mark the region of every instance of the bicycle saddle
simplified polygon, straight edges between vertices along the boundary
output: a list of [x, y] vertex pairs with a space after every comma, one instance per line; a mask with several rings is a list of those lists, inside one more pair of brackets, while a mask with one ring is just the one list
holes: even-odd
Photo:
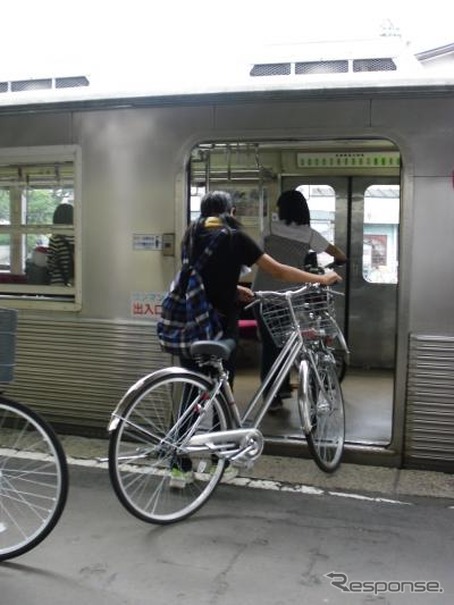
[[194, 342], [190, 348], [190, 353], [192, 357], [201, 356], [211, 356], [219, 358], [223, 360], [228, 360], [232, 352], [235, 348], [236, 344], [233, 339], [224, 339], [222, 340], [203, 340]]

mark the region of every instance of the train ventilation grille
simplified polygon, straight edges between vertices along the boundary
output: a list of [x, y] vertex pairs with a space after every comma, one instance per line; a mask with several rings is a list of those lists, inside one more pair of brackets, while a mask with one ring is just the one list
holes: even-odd
[[70, 76], [68, 77], [46, 78], [8, 81], [0, 82], [0, 93], [17, 92], [22, 92], [42, 90], [63, 89], [69, 88], [86, 87], [91, 84], [86, 76]]

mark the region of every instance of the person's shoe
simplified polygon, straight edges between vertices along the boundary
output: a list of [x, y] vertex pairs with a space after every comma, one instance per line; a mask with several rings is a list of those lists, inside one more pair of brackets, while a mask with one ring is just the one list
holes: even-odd
[[279, 396], [281, 399], [285, 399], [293, 397], [292, 396], [292, 390], [289, 386], [288, 388], [285, 388], [279, 391]]
[[170, 478], [169, 487], [176, 489], [184, 489], [188, 485], [194, 482], [194, 473], [192, 470], [186, 471], [181, 470], [177, 468], [172, 468], [170, 474]]
[[268, 409], [268, 413], [272, 414], [277, 412], [283, 409], [283, 403], [281, 398], [279, 397], [275, 397], [272, 402]]

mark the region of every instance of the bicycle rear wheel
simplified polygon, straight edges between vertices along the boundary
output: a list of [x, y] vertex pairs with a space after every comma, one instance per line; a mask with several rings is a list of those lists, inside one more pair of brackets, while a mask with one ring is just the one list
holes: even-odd
[[167, 374], [152, 378], [140, 387], [121, 416], [117, 426], [111, 435], [109, 449], [109, 472], [112, 484], [120, 501], [129, 512], [143, 521], [160, 524], [168, 524], [184, 519], [196, 512], [209, 498], [222, 477], [226, 461], [218, 458], [207, 449], [188, 455], [183, 448], [188, 432], [196, 426], [196, 434], [230, 429], [230, 415], [223, 398], [215, 398], [212, 408], [206, 409], [211, 382], [198, 374], [185, 371], [170, 370]]
[[48, 423], [34, 411], [19, 403], [0, 397], [0, 561], [12, 558], [25, 553], [35, 547], [50, 533], [57, 523], [63, 511], [66, 502], [68, 489], [68, 470], [64, 451], [55, 433]]
[[303, 361], [300, 368], [299, 408], [309, 450], [319, 468], [326, 472], [332, 472], [337, 469], [341, 461], [344, 446], [345, 432], [344, 401], [337, 374], [336, 365], [333, 359], [326, 359], [318, 365], [316, 370], [309, 361]]

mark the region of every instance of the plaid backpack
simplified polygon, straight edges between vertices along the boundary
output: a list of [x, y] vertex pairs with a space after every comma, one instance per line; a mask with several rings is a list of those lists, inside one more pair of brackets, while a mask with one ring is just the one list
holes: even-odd
[[172, 290], [163, 298], [161, 316], [157, 324], [157, 335], [162, 348], [169, 353], [177, 355], [188, 355], [191, 344], [197, 340], [216, 340], [222, 338], [223, 333], [220, 319], [216, 311], [207, 299], [204, 285], [200, 272], [203, 267], [224, 236], [228, 233], [226, 228], [218, 231], [196, 261], [191, 264], [188, 253], [184, 247], [182, 268], [174, 281]]

